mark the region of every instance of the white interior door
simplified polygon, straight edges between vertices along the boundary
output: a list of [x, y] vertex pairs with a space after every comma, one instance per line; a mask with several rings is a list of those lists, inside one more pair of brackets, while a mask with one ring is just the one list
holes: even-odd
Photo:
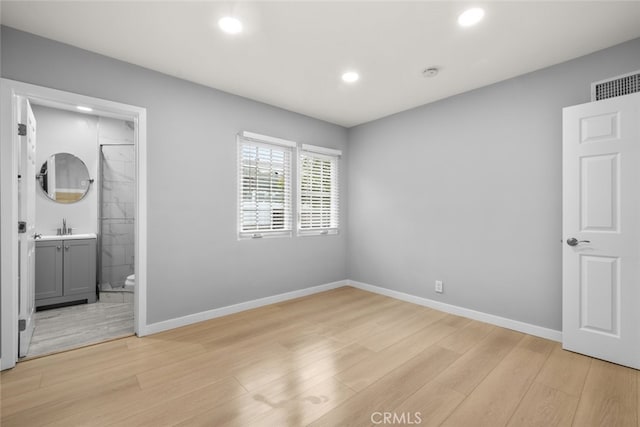
[[19, 234], [19, 293], [18, 297], [19, 305], [19, 358], [27, 355], [35, 324], [34, 316], [35, 310], [35, 224], [36, 170], [36, 122], [29, 101], [23, 98], [20, 102], [19, 108], [20, 122], [26, 125], [26, 135], [20, 136], [19, 163], [18, 200], [19, 207], [18, 211], [19, 221], [26, 222], [26, 231]]
[[640, 368], [640, 94], [633, 94], [566, 108], [563, 112], [563, 348], [630, 367]]

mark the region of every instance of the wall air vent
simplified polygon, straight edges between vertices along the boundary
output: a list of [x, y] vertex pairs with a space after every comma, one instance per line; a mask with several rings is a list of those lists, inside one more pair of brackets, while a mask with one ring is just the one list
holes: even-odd
[[634, 72], [595, 82], [591, 84], [591, 100], [596, 101], [619, 96], [640, 92], [640, 70]]

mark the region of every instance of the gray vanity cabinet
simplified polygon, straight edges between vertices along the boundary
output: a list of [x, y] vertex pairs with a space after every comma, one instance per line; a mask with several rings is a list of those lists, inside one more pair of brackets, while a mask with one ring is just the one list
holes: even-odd
[[75, 301], [86, 300], [90, 303], [96, 302], [96, 239], [79, 239], [75, 240], [60, 240], [36, 241], [36, 280], [35, 291], [36, 307]]
[[85, 240], [64, 240], [64, 250], [63, 285], [64, 295], [85, 295], [92, 292], [95, 300], [96, 288], [96, 239], [89, 239]]
[[35, 273], [36, 279], [35, 292], [36, 306], [39, 300], [56, 297], [61, 297], [63, 294], [63, 262], [62, 241], [44, 241], [40, 242], [36, 241], [36, 253]]

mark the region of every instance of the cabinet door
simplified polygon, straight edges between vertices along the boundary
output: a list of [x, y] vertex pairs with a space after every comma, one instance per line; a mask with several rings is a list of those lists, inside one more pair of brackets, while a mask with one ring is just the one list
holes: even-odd
[[35, 300], [47, 298], [58, 297], [63, 296], [63, 262], [62, 241], [42, 241], [36, 243], [35, 281]]
[[94, 238], [87, 240], [70, 240], [64, 241], [64, 296], [87, 294], [96, 291], [96, 242]]

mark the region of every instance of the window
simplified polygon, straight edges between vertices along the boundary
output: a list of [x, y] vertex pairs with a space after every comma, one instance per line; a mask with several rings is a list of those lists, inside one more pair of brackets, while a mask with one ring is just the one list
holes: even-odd
[[239, 238], [256, 238], [272, 236], [290, 236], [292, 231], [291, 184], [291, 165], [293, 149], [297, 144], [293, 142], [247, 132], [243, 132], [239, 137], [238, 157], [239, 161], [238, 171], [239, 175]]
[[298, 234], [303, 235], [326, 234], [337, 234], [339, 223], [338, 165], [338, 159], [342, 152], [336, 150], [303, 144], [299, 154], [298, 177], [299, 186], [298, 205]]

